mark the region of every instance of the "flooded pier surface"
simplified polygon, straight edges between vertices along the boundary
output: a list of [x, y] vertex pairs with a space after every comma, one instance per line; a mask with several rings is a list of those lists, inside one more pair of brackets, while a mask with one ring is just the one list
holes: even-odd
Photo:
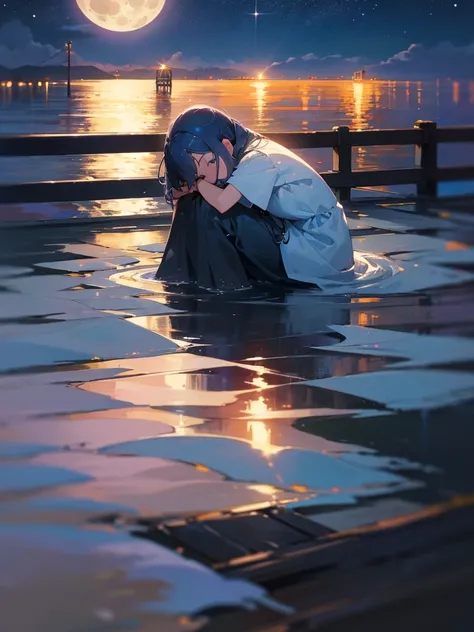
[[[398, 201], [353, 203], [347, 213], [359, 261], [366, 262], [358, 282], [348, 287], [287, 291], [263, 286], [245, 294], [221, 295], [162, 285], [152, 280], [167, 238], [168, 220], [142, 217], [133, 221], [7, 227], [0, 231], [0, 602], [3, 619], [17, 632], [73, 632], [103, 630], [194, 630], [206, 623], [210, 607], [269, 608], [279, 616], [287, 611], [285, 602], [273, 600], [257, 582], [218, 573], [216, 567], [233, 559], [408, 515], [474, 492], [474, 463], [472, 459], [474, 400], [474, 200], [457, 208], [425, 207], [422, 215], [415, 203]], [[252, 521], [252, 530], [221, 519], [211, 529], [204, 520], [231, 515]], [[272, 524], [272, 530], [259, 540], [255, 534]], [[254, 521], [263, 514], [267, 519], [261, 528]]]

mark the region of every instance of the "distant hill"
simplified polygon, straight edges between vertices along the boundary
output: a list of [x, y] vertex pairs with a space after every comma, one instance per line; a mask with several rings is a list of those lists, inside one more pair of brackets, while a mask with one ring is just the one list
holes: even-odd
[[[11, 80], [23, 81], [48, 79], [51, 81], [59, 81], [66, 80], [67, 76], [67, 68], [63, 66], [23, 66], [15, 69], [11, 69], [0, 66], [0, 80], [4, 81]], [[94, 66], [71, 66], [71, 78], [74, 80], [81, 80], [114, 79], [112, 74], [105, 72]]]
[[[49, 79], [51, 81], [64, 81], [67, 77], [67, 68], [63, 66], [25, 66], [13, 69], [0, 66], [0, 81], [14, 80], [19, 81], [29, 81]], [[156, 70], [152, 68], [140, 68], [132, 70], [120, 70], [116, 73], [106, 72], [92, 65], [84, 66], [71, 66], [71, 79], [76, 80], [99, 80], [120, 78], [125, 79], [154, 79]], [[217, 67], [204, 67], [191, 70], [179, 68], [173, 68], [173, 78], [178, 79], [219, 79], [234, 79], [242, 76], [242, 71]]]
[[117, 77], [123, 79], [154, 79], [155, 77], [156, 70], [152, 68], [139, 68], [132, 70], [118, 70], [116, 74]]
[[[214, 79], [234, 79], [242, 75], [242, 71], [217, 67], [204, 67], [190, 70], [181, 68], [173, 68], [173, 77], [176, 79], [207, 79], [211, 77]], [[127, 71], [121, 70], [118, 71], [118, 76], [123, 79], [154, 79], [156, 70], [152, 68], [142, 68]]]

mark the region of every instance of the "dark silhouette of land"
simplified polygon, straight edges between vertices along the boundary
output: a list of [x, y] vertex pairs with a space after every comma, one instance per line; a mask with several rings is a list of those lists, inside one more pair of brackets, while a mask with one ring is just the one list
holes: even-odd
[[[56, 66], [24, 66], [13, 69], [0, 66], [0, 81], [32, 81], [39, 80], [62, 81], [67, 79], [67, 68], [61, 65]], [[152, 68], [141, 68], [127, 71], [123, 70], [113, 73], [104, 71], [92, 65], [71, 66], [71, 80], [100, 80], [121, 78], [126, 79], [155, 79], [156, 69]], [[225, 69], [218, 67], [209, 67], [190, 70], [179, 68], [173, 68], [173, 78], [178, 79], [206, 79], [210, 78], [217, 79], [234, 79], [242, 76], [242, 72], [234, 69]]]
[[[20, 81], [31, 81], [48, 79], [52, 81], [62, 81], [67, 79], [67, 68], [64, 66], [24, 66], [14, 69], [10, 69], [0, 66], [0, 80], [3, 81], [15, 80]], [[87, 79], [91, 80], [98, 79], [111, 79], [115, 77], [109, 73], [105, 72], [94, 66], [73, 66], [71, 69], [71, 78], [74, 80]]]

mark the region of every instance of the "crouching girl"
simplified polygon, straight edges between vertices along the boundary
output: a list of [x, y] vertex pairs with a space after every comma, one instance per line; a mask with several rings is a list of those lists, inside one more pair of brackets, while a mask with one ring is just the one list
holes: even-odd
[[208, 289], [225, 291], [249, 287], [256, 282], [267, 282], [286, 285], [323, 285], [325, 281], [347, 280], [354, 265], [352, 244], [345, 214], [331, 190], [315, 170], [295, 154], [282, 146], [248, 129], [222, 112], [206, 106], [187, 109], [172, 124], [167, 135], [164, 151], [166, 197], [175, 207], [169, 239], [156, 278], [166, 282], [193, 283]]

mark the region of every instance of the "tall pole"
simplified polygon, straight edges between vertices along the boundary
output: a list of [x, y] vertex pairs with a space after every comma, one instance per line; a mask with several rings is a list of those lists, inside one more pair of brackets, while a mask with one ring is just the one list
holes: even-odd
[[67, 55], [67, 95], [69, 99], [71, 96], [71, 56], [72, 42], [70, 41], [66, 43]]

